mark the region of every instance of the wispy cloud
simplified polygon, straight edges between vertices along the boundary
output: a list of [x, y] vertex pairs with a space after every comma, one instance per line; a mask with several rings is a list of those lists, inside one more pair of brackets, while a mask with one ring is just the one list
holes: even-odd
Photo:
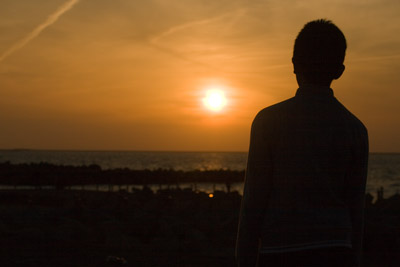
[[62, 5], [41, 24], [39, 25], [32, 31], [22, 39], [13, 45], [0, 56], [0, 62], [1, 62], [6, 58], [29, 43], [32, 40], [40, 34], [41, 32], [54, 23], [66, 12], [72, 8], [80, 1], [78, 0], [69, 0]]
[[151, 39], [151, 43], [157, 43], [162, 39], [177, 32], [185, 30], [189, 28], [193, 28], [199, 26], [225, 20], [234, 17], [242, 16], [245, 12], [245, 10], [243, 9], [238, 9], [238, 10], [226, 12], [226, 13], [214, 17], [208, 18], [192, 21], [179, 25], [172, 27]]
[[178, 50], [169, 44], [166, 44], [164, 41], [167, 37], [187, 31], [189, 29], [208, 25], [214, 23], [218, 23], [227, 25], [234, 22], [246, 14], [247, 10], [246, 8], [237, 8], [236, 10], [230, 11], [214, 17], [201, 19], [192, 21], [178, 25], [174, 26], [163, 32], [155, 36], [148, 41], [148, 45], [162, 52], [170, 55], [176, 58], [180, 59], [215, 70], [221, 70], [216, 67], [201, 61], [194, 59], [187, 53]]

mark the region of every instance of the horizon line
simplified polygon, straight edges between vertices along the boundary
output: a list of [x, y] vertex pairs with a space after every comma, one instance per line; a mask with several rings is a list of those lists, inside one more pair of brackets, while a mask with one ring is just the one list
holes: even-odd
[[[148, 149], [150, 150], [137, 149], [139, 150], [131, 149], [120, 149], [122, 150], [114, 149], [57, 149], [35, 148], [0, 148], [0, 151], [53, 151], [55, 152], [60, 151], [71, 152], [149, 152], [172, 153], [248, 153], [248, 151], [228, 150], [223, 151], [221, 150], [156, 150]], [[369, 154], [400, 154], [400, 152], [396, 152], [374, 151], [370, 151]]]
[[82, 152], [165, 152], [169, 153], [173, 152], [192, 153], [200, 152], [203, 153], [246, 153], [249, 151], [229, 150], [224, 150], [226, 151], [220, 150], [159, 150], [147, 149], [149, 150], [140, 149], [134, 150], [136, 149], [57, 149], [35, 148], [0, 148], [0, 151], [61, 151]]

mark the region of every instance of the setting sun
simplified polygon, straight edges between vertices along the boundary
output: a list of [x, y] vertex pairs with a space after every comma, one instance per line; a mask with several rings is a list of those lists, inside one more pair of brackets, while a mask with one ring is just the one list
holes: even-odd
[[219, 111], [223, 109], [227, 102], [224, 92], [220, 90], [216, 89], [211, 89], [213, 90], [209, 90], [206, 92], [206, 96], [203, 98], [203, 102], [206, 108], [212, 111]]

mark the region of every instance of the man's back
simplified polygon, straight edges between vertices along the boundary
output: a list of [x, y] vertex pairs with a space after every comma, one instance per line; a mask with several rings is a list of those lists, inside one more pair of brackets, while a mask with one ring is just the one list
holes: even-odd
[[[280, 253], [334, 247], [347, 247], [356, 250], [361, 250], [362, 222], [362, 214], [360, 210], [364, 197], [368, 155], [368, 140], [366, 127], [333, 96], [333, 92], [329, 87], [303, 86], [298, 89], [295, 97], [262, 110], [253, 121], [246, 174], [246, 182], [242, 207], [249, 207], [241, 216], [238, 239], [241, 231], [250, 236], [254, 235], [259, 236], [261, 242], [260, 253]], [[237, 252], [251, 248], [251, 244], [244, 242]]]
[[[269, 149], [273, 164], [271, 177], [258, 177], [269, 180], [271, 190], [263, 189], [262, 195], [268, 193], [269, 197], [267, 201], [262, 233], [263, 247], [264, 251], [283, 251], [301, 249], [308, 247], [317, 247], [341, 245], [351, 247], [351, 218], [347, 207], [350, 202], [349, 195], [356, 194], [357, 189], [351, 183], [358, 185], [358, 192], [363, 193], [362, 187], [365, 182], [366, 161], [368, 153], [366, 129], [361, 122], [333, 97], [332, 89], [326, 88], [310, 88], [304, 87], [299, 89], [295, 97], [259, 112], [252, 130], [262, 132], [265, 147], [259, 150]], [[266, 134], [265, 130], [255, 127], [271, 128], [270, 134]], [[364, 161], [363, 165], [356, 163], [361, 157]], [[357, 172], [361, 174], [356, 177], [349, 174]], [[258, 141], [258, 146], [264, 143]]]

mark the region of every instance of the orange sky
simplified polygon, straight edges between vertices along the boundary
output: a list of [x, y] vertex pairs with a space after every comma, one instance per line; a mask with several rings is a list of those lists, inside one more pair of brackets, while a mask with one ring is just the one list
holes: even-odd
[[[0, 8], [0, 148], [65, 149], [94, 150], [170, 150], [247, 151], [251, 121], [260, 109], [293, 96], [297, 86], [291, 63], [292, 50], [295, 37], [305, 23], [318, 18], [328, 18], [338, 25], [346, 36], [348, 43], [345, 72], [342, 78], [332, 84], [336, 97], [366, 124], [369, 131], [371, 152], [400, 152], [400, 35], [400, 0], [319, 0], [295, 1], [273, 0], [153, 0], [139, 1], [117, 0], [1, 0]], [[219, 114], [206, 110], [202, 102], [206, 89], [211, 87], [223, 90], [227, 98], [227, 105]]]

